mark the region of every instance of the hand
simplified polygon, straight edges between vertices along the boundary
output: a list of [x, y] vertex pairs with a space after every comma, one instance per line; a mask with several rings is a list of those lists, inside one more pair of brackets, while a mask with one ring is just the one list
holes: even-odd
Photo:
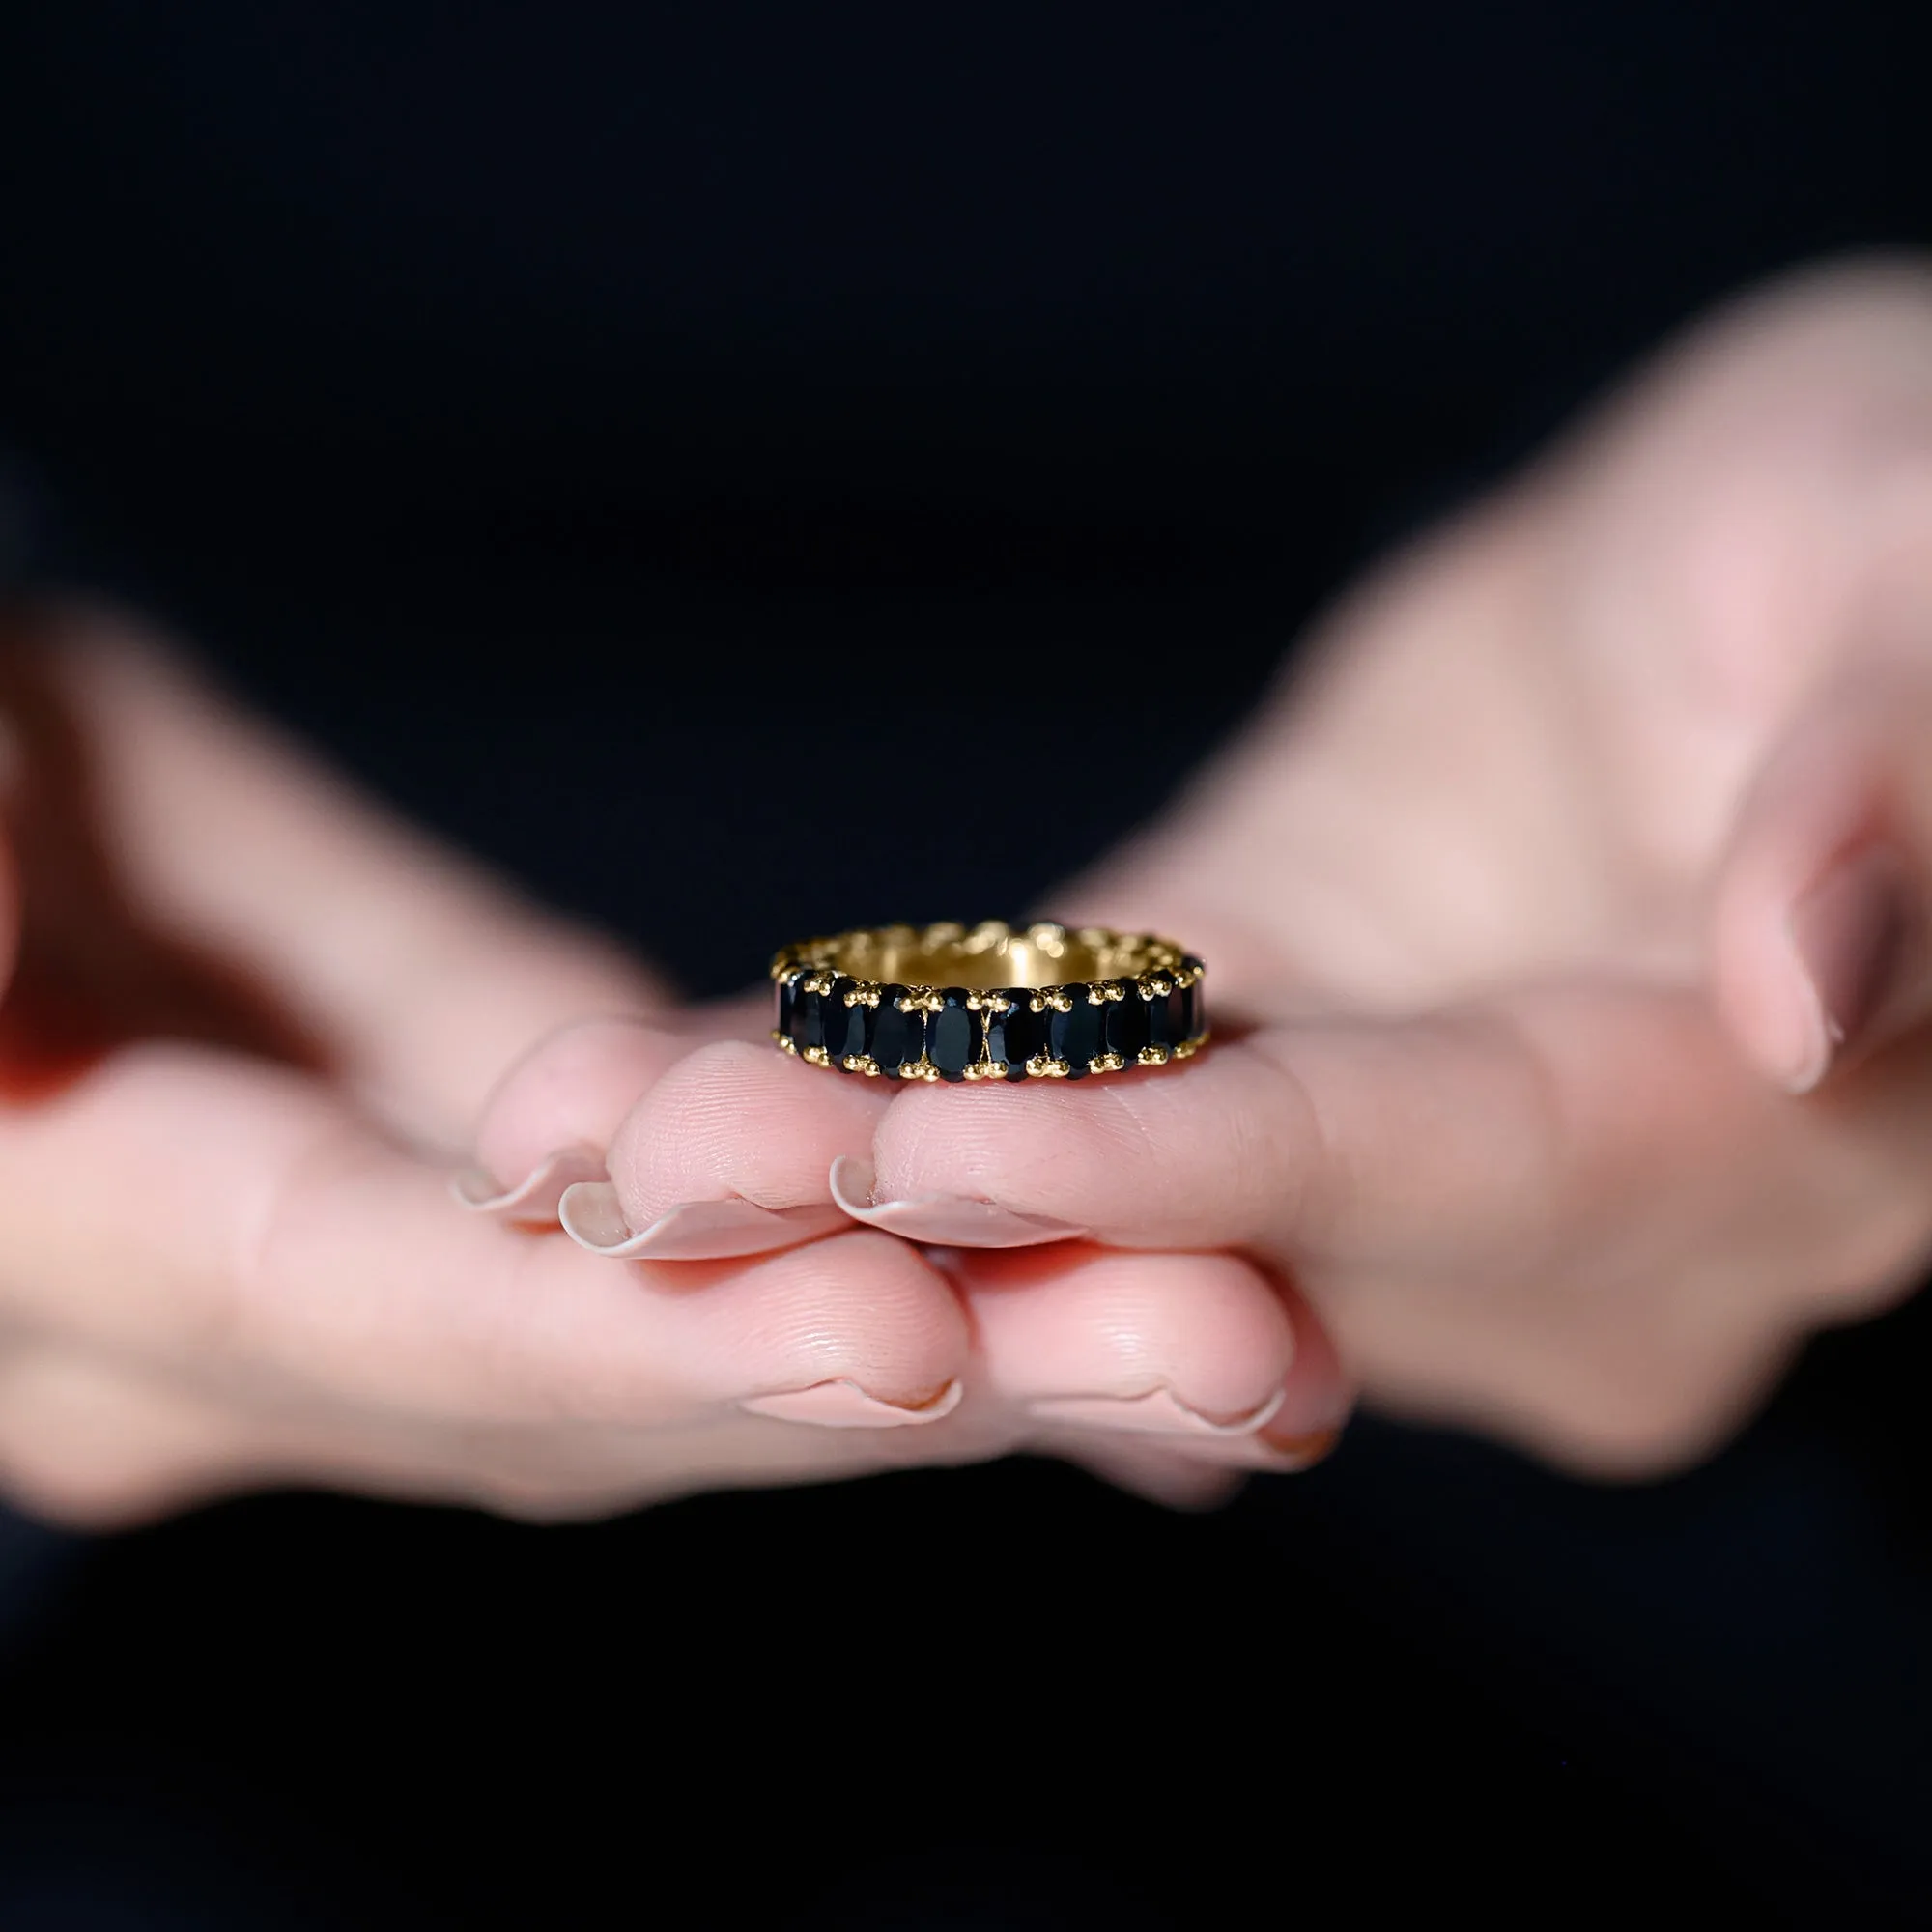
[[[1293, 1297], [1245, 1299], [1249, 1273], [1236, 1263], [1065, 1251], [990, 1301], [910, 1244], [854, 1226], [829, 1201], [764, 1196], [782, 1212], [686, 1209], [663, 1258], [617, 1264], [533, 1230], [580, 1174], [602, 1179], [608, 1095], [662, 1088], [633, 1127], [628, 1181], [681, 1199], [720, 1128], [706, 1070], [718, 1063], [795, 1075], [763, 1046], [766, 999], [686, 1012], [617, 949], [556, 921], [362, 799], [291, 745], [224, 705], [156, 645], [97, 612], [17, 620], [0, 636], [0, 979], [14, 966], [0, 1016], [0, 1490], [40, 1514], [91, 1526], [128, 1521], [241, 1487], [317, 1483], [542, 1516], [591, 1515], [715, 1485], [806, 1480], [1082, 1439], [1026, 1408], [1037, 1361], [1060, 1367], [1075, 1393], [1167, 1346], [1183, 1350], [1188, 1382], [1250, 1460], [1297, 1461], [1264, 1445], [1262, 1429], [1323, 1403], [1321, 1347], [1293, 1348]], [[450, 1199], [450, 1172], [482, 1114], [485, 1154], [519, 1177], [513, 1192], [470, 1178], [471, 1215]], [[1184, 1500], [1215, 1473], [1139, 1462], [1129, 1447], [1108, 1466], [1124, 1479]], [[696, 1135], [666, 1144], [661, 1173], [639, 1169], [637, 1135], [684, 1094]], [[1203, 1359], [1194, 1318], [1220, 1293], [1225, 1358]], [[520, 1140], [555, 1131], [560, 1158], [521, 1167]], [[485, 1108], [500, 1068], [522, 1067]]]
[[827, 1099], [788, 1127], [795, 1157], [848, 1158], [846, 1196], [896, 1232], [962, 1244], [1003, 1211], [1009, 1238], [1064, 1234], [1148, 1255], [1224, 1249], [1302, 1289], [1368, 1398], [1390, 1411], [1488, 1429], [1577, 1469], [1630, 1475], [1680, 1466], [1734, 1428], [1809, 1330], [1878, 1310], [1913, 1285], [1931, 1246], [1932, 960], [1924, 940], [1932, 858], [1932, 278], [1907, 266], [1812, 275], [1753, 298], [1700, 330], [1530, 472], [1375, 576], [1321, 624], [1305, 667], [1164, 822], [1059, 898], [1055, 917], [1167, 932], [1205, 956], [1220, 1041], [1186, 1065], [1112, 1081], [901, 1093], [875, 1111]]

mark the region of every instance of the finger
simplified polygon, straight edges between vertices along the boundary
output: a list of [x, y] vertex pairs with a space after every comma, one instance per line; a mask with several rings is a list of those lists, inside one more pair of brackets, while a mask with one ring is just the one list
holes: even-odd
[[1401, 1020], [1276, 1026], [1208, 1049], [1181, 1067], [1141, 1075], [958, 1093], [923, 1088], [899, 1095], [881, 1121], [872, 1154], [873, 1219], [917, 1240], [931, 1203], [950, 1242], [971, 1240], [950, 1205], [962, 1198], [1079, 1228], [1108, 1245], [1145, 1248], [1251, 1246], [1296, 1261], [1363, 1269], [1399, 1265], [1434, 1272], [1498, 1256], [1523, 1265], [1575, 1254], [1579, 1228], [1613, 1246], [1634, 1191], [1663, 1185], [1636, 1231], [1659, 1231], [1667, 1202], [1734, 1204], [1739, 1186], [1767, 1173], [1811, 1172], [1819, 1186], [1875, 1202], [1915, 1178], [1893, 1116], [1811, 1119], [1750, 1076], [1697, 990], [1614, 980], [1545, 983], [1499, 1000]]
[[1923, 668], [1880, 665], [1817, 704], [1774, 751], [1746, 799], [1717, 885], [1711, 925], [1712, 980], [1717, 1001], [1740, 1046], [1766, 1075], [1794, 1093], [1805, 1093], [1932, 1017], [1932, 681]]
[[70, 622], [10, 651], [7, 699], [25, 739], [29, 786], [41, 776], [36, 750], [61, 743], [71, 796], [47, 802], [68, 816], [84, 798], [92, 836], [111, 858], [116, 885], [177, 939], [229, 960], [271, 989], [295, 1025], [325, 1041], [344, 1076], [423, 1137], [457, 1146], [500, 1069], [544, 1033], [583, 1012], [641, 1010], [663, 997], [660, 984], [614, 946], [540, 911], [486, 869], [402, 822], [272, 729], [215, 696], [148, 641], [99, 621]]
[[831, 1197], [827, 1175], [838, 1154], [867, 1148], [891, 1097], [879, 1082], [815, 1070], [762, 1044], [723, 1039], [684, 1054], [643, 1093], [610, 1141], [608, 1184], [575, 1186], [561, 1203], [565, 1226], [579, 1240], [606, 1255], [665, 1260], [712, 1258], [771, 1250], [851, 1224]]
[[0, 1212], [7, 1301], [73, 1339], [159, 1360], [213, 1388], [317, 1390], [380, 1410], [470, 1424], [607, 1422], [646, 1429], [738, 1410], [861, 1428], [932, 1420], [956, 1404], [969, 1341], [952, 1293], [911, 1246], [862, 1231], [747, 1265], [610, 1265], [572, 1245], [458, 1212], [438, 1168], [396, 1152], [303, 1078], [201, 1052], [158, 1047], [121, 1055], [22, 1121], [0, 1118], [0, 1161], [10, 1180]]
[[607, 1152], [627, 1116], [667, 1071], [710, 1040], [750, 1037], [767, 1024], [769, 1000], [759, 996], [668, 1015], [660, 1022], [601, 1017], [573, 1022], [539, 1041], [501, 1077], [485, 1105], [475, 1137], [476, 1162], [454, 1179], [457, 1198], [474, 1210], [532, 1226], [554, 1223], [561, 1197], [577, 1182], [605, 1183]]
[[980, 1348], [980, 1372], [988, 1392], [1019, 1410], [1055, 1446], [1122, 1435], [1257, 1466], [1297, 1466], [1316, 1457], [1345, 1417], [1350, 1402], [1333, 1350], [1306, 1304], [1293, 1290], [1239, 1256], [1223, 1253], [1122, 1253], [1080, 1242], [1015, 1252], [952, 1251], [946, 1265], [966, 1305]]

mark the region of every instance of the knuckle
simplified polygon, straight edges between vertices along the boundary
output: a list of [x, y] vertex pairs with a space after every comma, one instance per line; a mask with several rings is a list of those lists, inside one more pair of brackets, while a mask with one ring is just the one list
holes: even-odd
[[1685, 1472], [1700, 1462], [1716, 1447], [1722, 1431], [1709, 1415], [1690, 1408], [1665, 1409], [1658, 1406], [1605, 1405], [1600, 1408], [1576, 1410], [1557, 1424], [1537, 1429], [1530, 1441], [1549, 1461], [1572, 1473], [1605, 1481], [1650, 1482]]
[[787, 1272], [794, 1276], [782, 1312], [774, 1306], [771, 1319], [783, 1325], [782, 1351], [812, 1378], [853, 1378], [872, 1395], [887, 1399], [927, 1395], [960, 1372], [968, 1350], [968, 1323], [958, 1301], [899, 1237], [870, 1230], [858, 1230], [803, 1251]]
[[654, 1501], [670, 1492], [668, 1486], [639, 1477], [628, 1482], [532, 1473], [525, 1470], [494, 1470], [474, 1477], [469, 1486], [469, 1498], [474, 1506], [509, 1520], [540, 1526], [600, 1520]]
[[0, 1439], [0, 1489], [25, 1514], [61, 1528], [99, 1534], [151, 1522], [187, 1506], [206, 1486], [205, 1472], [180, 1465], [159, 1454], [148, 1455], [133, 1447], [108, 1447], [70, 1439], [26, 1441]]
[[1621, 1373], [1599, 1373], [1581, 1378], [1561, 1408], [1542, 1407], [1527, 1430], [1533, 1447], [1561, 1468], [1601, 1481], [1652, 1482], [1682, 1474], [1708, 1459], [1739, 1426], [1776, 1371], [1767, 1349], [1739, 1345], [1721, 1359], [1696, 1361], [1662, 1346], [1624, 1364]]

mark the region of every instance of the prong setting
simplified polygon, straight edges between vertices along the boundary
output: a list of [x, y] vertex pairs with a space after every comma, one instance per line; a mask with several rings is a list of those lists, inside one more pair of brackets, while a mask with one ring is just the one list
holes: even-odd
[[[1030, 1079], [1079, 1079], [1186, 1062], [1209, 1037], [1200, 993], [1204, 964], [1169, 940], [1038, 921], [1022, 928], [989, 921], [867, 928], [784, 948], [771, 961], [779, 1022], [769, 1035], [778, 1049], [806, 1063], [864, 1077], [971, 1084]], [[1016, 970], [1013, 983], [992, 983], [1009, 958]]]

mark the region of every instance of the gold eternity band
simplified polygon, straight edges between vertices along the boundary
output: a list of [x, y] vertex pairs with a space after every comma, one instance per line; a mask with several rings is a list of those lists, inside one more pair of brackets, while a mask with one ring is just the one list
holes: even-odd
[[776, 1045], [809, 1063], [852, 1074], [957, 1082], [1081, 1077], [1160, 1065], [1191, 1056], [1208, 1039], [1200, 960], [1166, 939], [1100, 928], [986, 922], [866, 928], [788, 946], [774, 955], [770, 970], [777, 991]]

